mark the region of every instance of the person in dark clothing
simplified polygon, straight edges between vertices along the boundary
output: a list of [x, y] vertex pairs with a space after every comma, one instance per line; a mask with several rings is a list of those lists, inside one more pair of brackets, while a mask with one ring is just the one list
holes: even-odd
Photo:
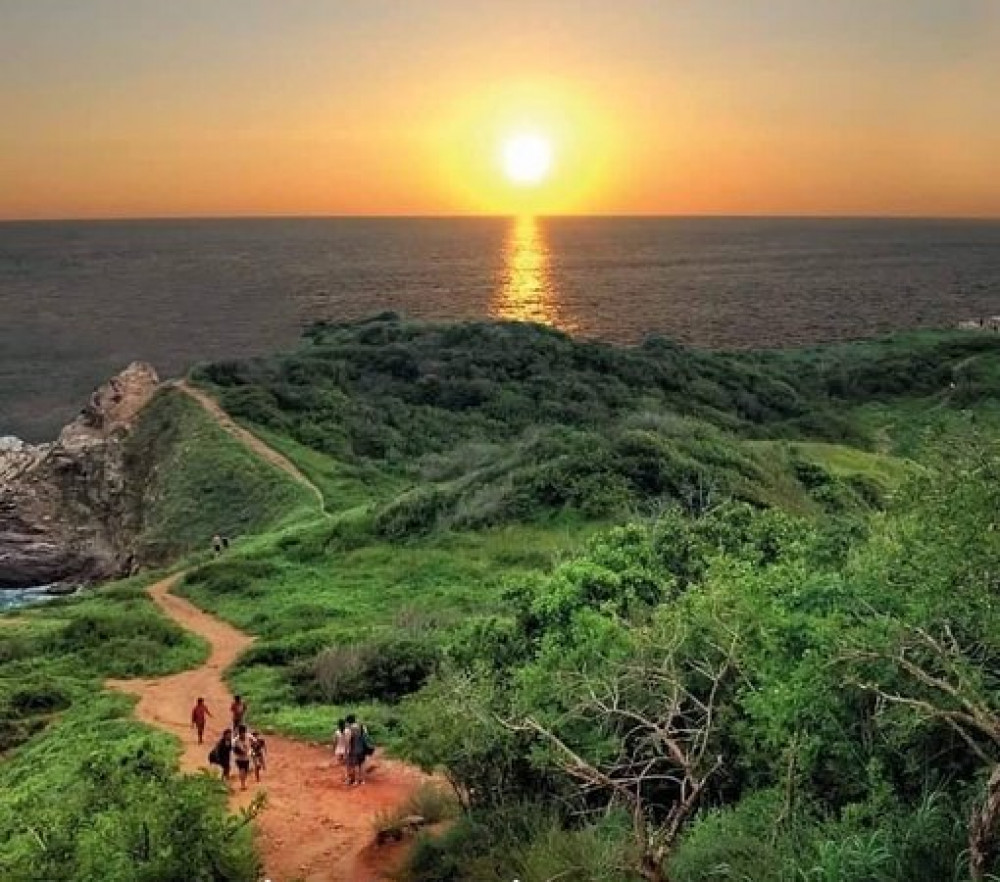
[[223, 780], [228, 781], [231, 774], [231, 764], [233, 749], [232, 730], [226, 729], [209, 755], [209, 761], [221, 767]]
[[364, 783], [363, 765], [368, 755], [368, 740], [363, 726], [359, 723], [354, 715], [350, 715], [346, 718], [347, 728], [347, 742], [345, 758], [346, 762], [348, 786], [359, 785]]

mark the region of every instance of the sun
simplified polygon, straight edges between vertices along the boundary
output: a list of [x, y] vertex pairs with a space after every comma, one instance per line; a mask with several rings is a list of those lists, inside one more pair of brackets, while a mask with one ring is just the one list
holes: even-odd
[[503, 143], [501, 154], [503, 170], [509, 180], [517, 185], [530, 186], [540, 184], [548, 175], [552, 165], [553, 151], [551, 141], [542, 135], [522, 133], [508, 137]]

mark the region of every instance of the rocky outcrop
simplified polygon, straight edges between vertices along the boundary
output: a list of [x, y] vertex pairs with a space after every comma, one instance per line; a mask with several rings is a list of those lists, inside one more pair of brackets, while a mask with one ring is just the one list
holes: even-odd
[[125, 441], [136, 417], [157, 390], [160, 382], [152, 366], [135, 363], [94, 392], [80, 415], [63, 429], [57, 441], [46, 445], [28, 445], [11, 438], [0, 439], [0, 588], [13, 588], [58, 582], [87, 582], [127, 574], [132, 567], [130, 547], [137, 530], [134, 509], [126, 501]]

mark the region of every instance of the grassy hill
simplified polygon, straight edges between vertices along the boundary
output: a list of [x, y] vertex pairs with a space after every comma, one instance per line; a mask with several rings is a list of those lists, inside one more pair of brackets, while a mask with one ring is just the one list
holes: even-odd
[[137, 492], [132, 503], [139, 513], [136, 521], [144, 525], [136, 543], [136, 557], [144, 562], [163, 563], [172, 561], [187, 553], [208, 549], [213, 535], [237, 536], [260, 533], [316, 514], [316, 502], [307, 489], [261, 459], [217, 425], [199, 405], [177, 389], [166, 388], [144, 409], [128, 438], [126, 456], [130, 483]]
[[[238, 537], [228, 555], [193, 568], [180, 592], [259, 637], [230, 675], [265, 726], [309, 738], [326, 738], [338, 714], [360, 709], [380, 742], [448, 776], [467, 800], [466, 813], [445, 836], [421, 840], [402, 876], [410, 880], [636, 880], [643, 849], [666, 830], [685, 775], [703, 782], [697, 810], [683, 818], [657, 865], [674, 880], [938, 880], [968, 873], [969, 811], [980, 804], [994, 749], [980, 731], [956, 730], [946, 716], [964, 699], [995, 714], [993, 673], [1000, 658], [994, 575], [1000, 568], [996, 444], [1000, 434], [1000, 340], [984, 334], [926, 333], [804, 350], [736, 354], [689, 350], [659, 339], [631, 349], [573, 339], [548, 328], [500, 323], [429, 325], [387, 315], [363, 322], [314, 327], [295, 350], [263, 358], [202, 366], [191, 376], [242, 424], [288, 458], [323, 492], [327, 516], [319, 517], [310, 492], [253, 456], [183, 395], [169, 392], [151, 405], [132, 441], [136, 471], [144, 475], [145, 547], [161, 561], [192, 555], [217, 531]], [[27, 880], [28, 826], [55, 809], [40, 793], [46, 741], [94, 714], [115, 722], [92, 742], [66, 742], [68, 758], [133, 750], [140, 727], [121, 719], [123, 700], [99, 695], [98, 676], [180, 667], [198, 653], [158, 621], [132, 584], [30, 613], [27, 624], [0, 630], [0, 701], [14, 710], [0, 782], [0, 842], [10, 832], [20, 880]], [[695, 731], [707, 702], [714, 709], [700, 758], [683, 773], [657, 747], [665, 730]], [[902, 657], [968, 690], [957, 699], [911, 679]], [[655, 770], [632, 803], [607, 780], [639, 766]], [[875, 688], [943, 711], [940, 717], [872, 697]], [[180, 798], [192, 784], [176, 779], [163, 789]], [[26, 659], [45, 660], [25, 687]], [[217, 878], [248, 882], [238, 865]], [[114, 644], [112, 656], [92, 655], [101, 640]], [[603, 774], [580, 787], [583, 766]]]

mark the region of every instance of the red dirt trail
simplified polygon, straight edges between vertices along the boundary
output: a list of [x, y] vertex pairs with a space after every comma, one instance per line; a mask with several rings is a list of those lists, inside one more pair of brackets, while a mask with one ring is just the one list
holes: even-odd
[[[395, 862], [395, 850], [387, 850], [382, 860], [372, 847], [374, 815], [401, 805], [425, 778], [417, 769], [375, 755], [366, 784], [351, 789], [345, 786], [329, 745], [319, 746], [268, 734], [268, 765], [260, 785], [249, 784], [245, 793], [234, 780], [230, 809], [245, 807], [258, 789], [267, 792], [267, 805], [256, 821], [258, 845], [263, 856], [266, 879], [276, 882], [373, 882], [382, 878], [382, 870]], [[187, 773], [208, 768], [207, 755], [213, 742], [228, 724], [231, 697], [222, 679], [223, 672], [254, 639], [169, 592], [181, 575], [176, 575], [152, 585], [148, 593], [166, 615], [185, 628], [203, 637], [211, 645], [210, 657], [202, 667], [163, 678], [108, 681], [111, 688], [139, 696], [135, 711], [138, 719], [178, 736], [184, 747], [180, 768]], [[189, 720], [192, 707], [197, 696], [204, 697], [211, 713], [203, 745], [199, 745]], [[250, 694], [248, 721], [253, 725], [253, 698]]]

